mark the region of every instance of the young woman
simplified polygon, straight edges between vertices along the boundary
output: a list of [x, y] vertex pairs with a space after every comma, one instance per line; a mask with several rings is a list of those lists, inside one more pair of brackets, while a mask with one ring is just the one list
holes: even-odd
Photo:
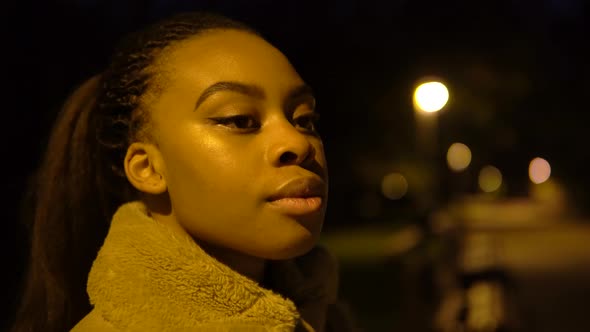
[[245, 25], [223, 17], [204, 13], [188, 13], [164, 20], [126, 38], [115, 54], [108, 69], [81, 85], [66, 103], [51, 135], [45, 158], [34, 183], [32, 250], [27, 285], [14, 331], [295, 331], [346, 331], [350, 326], [337, 303], [337, 268], [333, 257], [316, 244], [322, 227], [327, 201], [328, 178], [323, 146], [317, 131], [314, 95], [283, 54]]

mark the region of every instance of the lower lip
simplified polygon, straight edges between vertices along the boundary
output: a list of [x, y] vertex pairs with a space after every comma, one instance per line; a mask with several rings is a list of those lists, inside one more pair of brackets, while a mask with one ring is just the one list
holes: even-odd
[[306, 198], [283, 198], [275, 200], [269, 202], [269, 204], [275, 208], [279, 209], [283, 213], [291, 215], [304, 215], [312, 213], [319, 211], [322, 205], [322, 197], [308, 197]]

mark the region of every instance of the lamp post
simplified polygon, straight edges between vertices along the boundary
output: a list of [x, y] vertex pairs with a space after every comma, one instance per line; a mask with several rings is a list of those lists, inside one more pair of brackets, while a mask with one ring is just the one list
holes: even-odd
[[442, 83], [438, 81], [428, 81], [418, 85], [414, 90], [413, 101], [416, 129], [416, 146], [419, 156], [427, 171], [423, 180], [422, 191], [419, 195], [420, 208], [428, 212], [435, 206], [440, 183], [438, 171], [438, 113], [447, 103], [449, 99], [449, 92], [446, 86]]

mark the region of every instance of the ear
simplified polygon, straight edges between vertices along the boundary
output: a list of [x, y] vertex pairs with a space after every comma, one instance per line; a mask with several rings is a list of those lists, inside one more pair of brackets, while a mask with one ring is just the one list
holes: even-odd
[[128, 147], [124, 162], [124, 167], [127, 179], [133, 186], [141, 192], [152, 194], [159, 194], [164, 193], [167, 189], [167, 184], [165, 178], [165, 172], [163, 160], [160, 151], [152, 144], [139, 142], [135, 142]]

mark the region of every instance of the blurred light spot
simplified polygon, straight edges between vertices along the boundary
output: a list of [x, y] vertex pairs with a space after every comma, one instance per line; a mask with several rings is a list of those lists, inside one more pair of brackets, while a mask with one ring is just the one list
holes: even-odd
[[408, 182], [402, 174], [396, 173], [390, 173], [383, 178], [381, 185], [382, 192], [384, 196], [392, 200], [396, 200], [401, 198], [407, 193], [408, 187]]
[[488, 165], [481, 169], [478, 180], [479, 185], [481, 189], [485, 192], [491, 192], [495, 191], [501, 187], [502, 181], [502, 175], [500, 171], [496, 167]]
[[436, 112], [443, 108], [446, 104], [449, 98], [449, 94], [448, 90], [445, 85], [440, 82], [429, 82], [419, 85], [416, 89], [414, 95], [414, 103], [417, 108], [422, 111], [430, 113], [431, 112]]
[[386, 242], [384, 245], [384, 254], [388, 257], [390, 257], [403, 254], [410, 250], [418, 245], [423, 238], [423, 235], [421, 230], [418, 226], [414, 225], [410, 225], [403, 228], [395, 232], [388, 237]]
[[529, 165], [529, 177], [532, 182], [536, 184], [542, 183], [548, 180], [550, 176], [551, 172], [551, 168], [549, 163], [545, 159], [541, 158], [534, 158]]
[[472, 155], [470, 149], [465, 144], [459, 143], [453, 143], [449, 148], [447, 154], [447, 162], [450, 169], [457, 172], [461, 171], [467, 168], [470, 164]]

